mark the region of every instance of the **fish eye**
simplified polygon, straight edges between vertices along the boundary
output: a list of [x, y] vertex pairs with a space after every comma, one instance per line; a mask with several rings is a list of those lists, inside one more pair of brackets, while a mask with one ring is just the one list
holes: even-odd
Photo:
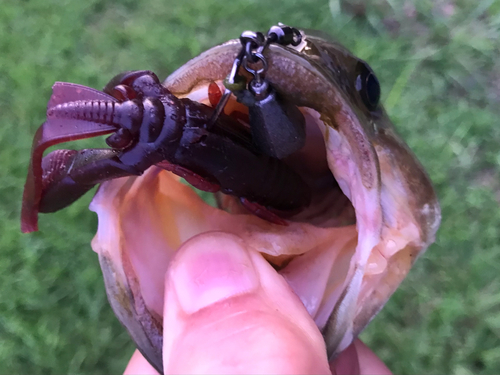
[[376, 110], [380, 100], [381, 91], [379, 82], [372, 69], [364, 62], [358, 62], [358, 74], [356, 78], [355, 87], [359, 93], [363, 102], [367, 108], [371, 111]]

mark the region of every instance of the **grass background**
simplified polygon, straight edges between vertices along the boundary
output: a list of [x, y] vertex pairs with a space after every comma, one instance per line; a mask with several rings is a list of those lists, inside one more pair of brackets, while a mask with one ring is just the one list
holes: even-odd
[[133, 69], [150, 69], [164, 77], [195, 55], [216, 44], [237, 36], [245, 29], [265, 31], [278, 21], [300, 27], [318, 29], [330, 33], [373, 66], [382, 84], [384, 103], [398, 129], [426, 167], [437, 188], [443, 211], [443, 222], [435, 245], [421, 258], [396, 294], [363, 334], [363, 338], [396, 374], [500, 374], [500, 177], [500, 2], [488, 0], [366, 1], [292, 0], [278, 1], [258, 0], [189, 0], [101, 1], [53, 0], [0, 0], [0, 227], [0, 374], [120, 374], [134, 347], [108, 306], [97, 260], [89, 245], [96, 228], [96, 216], [87, 210], [91, 194], [61, 212], [41, 217], [40, 232], [23, 236], [18, 228], [21, 197], [33, 134], [43, 120], [53, 81], [69, 81], [101, 89], [117, 72]]

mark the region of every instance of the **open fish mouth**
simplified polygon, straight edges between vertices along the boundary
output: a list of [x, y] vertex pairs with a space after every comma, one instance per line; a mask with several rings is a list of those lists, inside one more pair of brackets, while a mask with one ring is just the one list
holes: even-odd
[[[351, 94], [356, 91], [333, 75], [334, 63], [342, 67], [340, 77], [354, 76], [349, 67], [360, 61], [339, 46], [311, 36], [307, 38], [306, 44], [294, 49], [272, 46], [267, 53], [270, 68], [267, 77], [284, 97], [299, 107], [306, 120], [306, 145], [286, 159], [286, 163], [306, 181], [311, 189], [311, 203], [305, 210], [286, 218], [286, 225], [270, 222], [249, 213], [234, 196], [214, 193], [216, 206], [211, 206], [177, 176], [153, 166], [140, 177], [125, 177], [102, 183], [89, 208], [98, 214], [99, 226], [91, 247], [99, 254], [109, 300], [118, 318], [126, 326], [141, 352], [157, 369], [162, 370], [162, 328], [164, 278], [174, 253], [183, 243], [197, 235], [206, 236], [215, 231], [236, 235], [273, 265], [301, 300], [323, 334], [330, 359], [348, 346], [383, 306], [402, 281], [420, 254], [432, 243], [440, 221], [440, 209], [430, 181], [421, 165], [396, 134], [382, 108], [372, 111], [362, 107], [360, 99]], [[213, 81], [220, 86], [237, 52], [238, 42], [229, 42], [203, 53], [172, 74], [163, 84], [176, 96], [189, 98], [205, 104], [209, 103], [207, 86]], [[227, 115], [246, 114], [233, 99], [225, 108]]]

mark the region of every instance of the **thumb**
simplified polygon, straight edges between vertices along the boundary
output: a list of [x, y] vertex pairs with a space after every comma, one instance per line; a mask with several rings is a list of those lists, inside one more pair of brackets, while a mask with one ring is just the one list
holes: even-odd
[[165, 373], [290, 373], [305, 374], [330, 373], [323, 338], [302, 304], [283, 279], [264, 259], [259, 253], [247, 247], [239, 237], [224, 233], [212, 232], [197, 236], [184, 244], [176, 255], [167, 274], [165, 295], [163, 359]]

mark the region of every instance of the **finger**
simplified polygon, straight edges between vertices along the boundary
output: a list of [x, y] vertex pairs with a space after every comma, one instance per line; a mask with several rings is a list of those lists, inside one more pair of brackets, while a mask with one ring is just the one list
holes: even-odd
[[392, 373], [389, 369], [372, 350], [365, 345], [362, 341], [358, 339], [354, 343], [356, 350], [358, 354], [360, 370], [360, 374], [363, 375], [373, 374], [374, 375], [392, 375]]
[[360, 374], [360, 366], [358, 354], [354, 342], [345, 349], [345, 350], [341, 352], [337, 358], [330, 363], [330, 367], [332, 375], [349, 375], [347, 374], [356, 375]]
[[371, 351], [361, 340], [357, 339], [344, 350], [335, 360], [331, 362], [330, 367], [332, 374], [337, 375], [351, 374], [368, 375], [392, 375], [392, 373], [383, 362], [379, 359], [377, 355]]
[[197, 236], [183, 245], [172, 262], [166, 280], [164, 322], [164, 373], [316, 373], [330, 373], [323, 338], [302, 304], [283, 279], [264, 259], [259, 253], [245, 245], [239, 237], [223, 233], [212, 232]]
[[135, 351], [128, 364], [124, 372], [124, 375], [159, 375], [158, 373], [149, 363], [142, 355], [137, 349]]

